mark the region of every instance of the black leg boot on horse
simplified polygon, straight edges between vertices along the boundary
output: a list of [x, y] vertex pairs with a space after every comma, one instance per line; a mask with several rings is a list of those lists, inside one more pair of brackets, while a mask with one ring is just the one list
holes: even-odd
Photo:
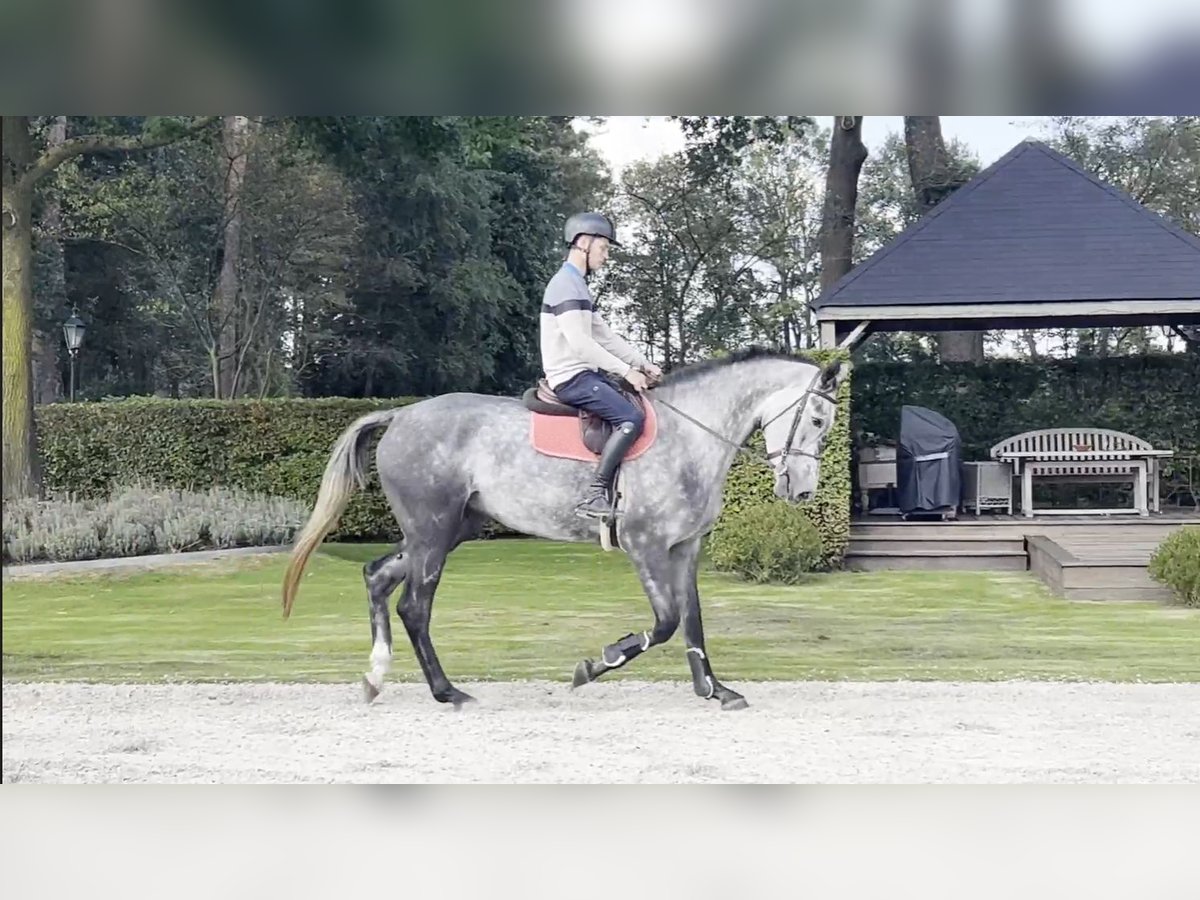
[[601, 455], [594, 478], [585, 497], [575, 508], [575, 514], [581, 517], [601, 519], [606, 517], [612, 512], [614, 501], [612, 494], [613, 483], [616, 472], [626, 454], [639, 438], [641, 432], [633, 422], [625, 422], [615, 428], [606, 443]]

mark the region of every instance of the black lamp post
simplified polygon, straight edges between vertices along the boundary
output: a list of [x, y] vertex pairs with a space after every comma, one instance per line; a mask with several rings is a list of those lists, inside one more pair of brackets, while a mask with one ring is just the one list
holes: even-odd
[[86, 328], [83, 322], [77, 315], [77, 308], [73, 308], [72, 316], [63, 324], [63, 331], [70, 358], [70, 399], [73, 403], [75, 397], [76, 367], [76, 358], [83, 341]]

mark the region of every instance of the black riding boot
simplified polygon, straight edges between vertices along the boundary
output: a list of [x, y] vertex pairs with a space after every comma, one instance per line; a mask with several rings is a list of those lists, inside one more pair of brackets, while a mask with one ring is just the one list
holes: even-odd
[[615, 428], [606, 443], [601, 455], [594, 478], [583, 501], [575, 507], [575, 514], [584, 518], [601, 518], [608, 515], [612, 506], [611, 490], [615, 473], [625, 455], [640, 436], [632, 423], [626, 422]]

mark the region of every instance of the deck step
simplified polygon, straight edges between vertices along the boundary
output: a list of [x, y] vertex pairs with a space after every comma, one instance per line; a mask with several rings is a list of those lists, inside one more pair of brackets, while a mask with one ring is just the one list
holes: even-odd
[[1144, 523], [1124, 522], [1078, 524], [1037, 521], [1028, 524], [1017, 520], [1001, 523], [978, 523], [962, 520], [952, 523], [866, 523], [856, 522], [851, 525], [851, 538], [876, 538], [903, 535], [909, 538], [932, 538], [950, 535], [957, 539], [965, 535], [973, 539], [991, 539], [1040, 534], [1052, 537], [1095, 538], [1106, 540], [1128, 539], [1143, 542], [1160, 542], [1180, 527], [1179, 522], [1148, 522]]
[[1053, 564], [1038, 550], [1038, 562], [1042, 570], [1054, 569], [1054, 574], [1038, 572], [1055, 593], [1075, 599], [1159, 599], [1169, 595], [1165, 588], [1149, 579], [1146, 567], [1154, 551], [1171, 533], [1187, 525], [1200, 524], [1200, 515], [1175, 513], [1160, 517], [1114, 516], [1055, 516], [1030, 519], [1020, 516], [962, 516], [953, 521], [911, 521], [882, 517], [861, 518], [852, 522], [845, 566], [852, 570], [948, 570], [1019, 571], [1035, 568], [1030, 541], [1059, 542], [1056, 546], [1066, 565]]
[[1026, 571], [1028, 558], [1024, 550], [965, 550], [901, 549], [897, 550], [849, 550], [845, 557], [845, 568], [855, 571], [900, 570], [1008, 571]]
[[903, 536], [861, 537], [852, 534], [849, 544], [849, 552], [868, 551], [893, 551], [907, 552], [921, 550], [949, 552], [990, 551], [1006, 551], [1024, 554], [1025, 550], [1024, 538], [1020, 536], [986, 537], [960, 537], [957, 533], [952, 536], [931, 538]]
[[1028, 541], [1030, 568], [1055, 594], [1066, 599], [1092, 601], [1170, 601], [1172, 597], [1170, 590], [1150, 577], [1147, 567], [1153, 550], [1111, 543], [1102, 544], [1055, 540], [1041, 536], [1031, 536]]

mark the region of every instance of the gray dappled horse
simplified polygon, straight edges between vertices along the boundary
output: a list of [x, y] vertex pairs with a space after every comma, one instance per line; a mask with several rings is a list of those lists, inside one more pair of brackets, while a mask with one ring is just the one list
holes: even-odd
[[[459, 705], [473, 699], [452, 685], [440, 665], [429, 632], [432, 603], [448, 554], [491, 518], [518, 532], [557, 541], [596, 542], [599, 524], [575, 517], [572, 509], [591, 478], [594, 464], [543, 455], [530, 444], [530, 412], [519, 398], [454, 393], [362, 416], [344, 431], [333, 448], [310, 519], [296, 540], [282, 590], [284, 615], [289, 616], [306, 561], [339, 519], [355, 486], [363, 487], [369, 433], [386, 426], [375, 453], [381, 485], [404, 536], [396, 551], [367, 564], [363, 570], [369, 597], [373, 646], [363, 688], [368, 702], [380, 692], [393, 655], [388, 597], [403, 582], [397, 609], [435, 700]], [[658, 417], [657, 438], [643, 455], [622, 465], [619, 487], [624, 504], [616, 529], [619, 544], [635, 566], [654, 613], [654, 627], [604, 647], [598, 660], [581, 660], [573, 674], [576, 688], [622, 666], [646, 650], [669, 639], [681, 623], [695, 692], [732, 710], [746, 706], [745, 698], [716, 680], [705, 647], [697, 582], [701, 542], [718, 518], [726, 476], [742, 443], [760, 426], [776, 476], [775, 495], [796, 503], [808, 499], [817, 489], [822, 448], [836, 414], [836, 392], [850, 370], [847, 362], [823, 368], [796, 356], [753, 349], [687, 366], [667, 376], [648, 396]]]

